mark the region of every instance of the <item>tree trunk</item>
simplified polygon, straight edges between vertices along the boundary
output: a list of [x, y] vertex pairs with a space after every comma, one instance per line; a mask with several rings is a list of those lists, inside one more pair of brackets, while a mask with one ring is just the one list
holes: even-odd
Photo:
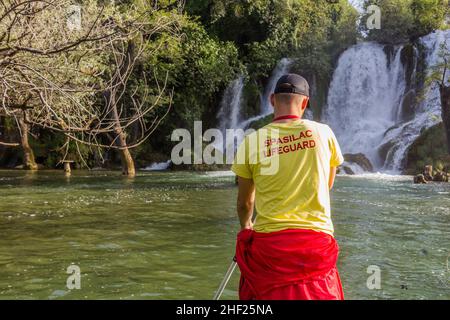
[[21, 142], [20, 142], [23, 152], [23, 168], [27, 170], [37, 170], [38, 168], [37, 164], [36, 164], [33, 151], [29, 144], [28, 136], [29, 132], [29, 127], [25, 120], [25, 116], [21, 117], [19, 117], [18, 121], [20, 128], [21, 138]]
[[136, 175], [135, 166], [133, 158], [127, 146], [127, 138], [126, 133], [122, 127], [118, 110], [118, 96], [120, 96], [120, 88], [124, 87], [127, 83], [123, 83], [123, 79], [127, 79], [127, 72], [130, 72], [129, 67], [134, 54], [134, 46], [131, 40], [129, 41], [125, 58], [120, 66], [118, 66], [118, 74], [113, 81], [110, 89], [105, 92], [105, 96], [108, 108], [110, 109], [110, 114], [115, 124], [114, 126], [114, 130], [116, 134], [115, 141], [116, 146], [121, 147], [118, 150], [121, 158], [122, 168], [122, 174], [132, 177]]
[[442, 83], [440, 87], [440, 92], [442, 108], [442, 117], [446, 134], [447, 138], [447, 148], [449, 155], [450, 153], [450, 86], [446, 86]]
[[127, 146], [126, 135], [122, 127], [121, 127], [117, 110], [117, 107], [114, 107], [113, 110], [114, 118], [116, 122], [115, 131], [117, 135], [116, 143], [121, 149], [118, 150], [120, 154], [121, 158], [122, 166], [122, 174], [126, 175], [131, 177], [136, 175], [134, 161], [129, 150]]

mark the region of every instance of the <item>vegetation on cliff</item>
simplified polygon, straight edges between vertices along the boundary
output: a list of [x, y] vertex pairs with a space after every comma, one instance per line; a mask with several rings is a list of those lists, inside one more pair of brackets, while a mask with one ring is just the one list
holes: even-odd
[[430, 165], [439, 170], [450, 170], [450, 157], [447, 148], [447, 139], [446, 137], [443, 123], [440, 123], [423, 132], [423, 134], [413, 143], [408, 152], [406, 158], [406, 168], [404, 173], [409, 174], [415, 174], [422, 171], [426, 165]]

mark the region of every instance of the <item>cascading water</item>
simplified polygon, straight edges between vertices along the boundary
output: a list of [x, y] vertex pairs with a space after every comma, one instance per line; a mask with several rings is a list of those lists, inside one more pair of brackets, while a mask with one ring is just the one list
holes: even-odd
[[376, 167], [383, 165], [382, 160], [378, 156], [377, 148], [383, 139], [384, 132], [395, 124], [397, 109], [405, 88], [404, 70], [400, 60], [400, 48], [396, 49], [395, 57], [389, 65], [383, 46], [375, 43], [362, 43], [347, 50], [340, 58], [329, 90], [328, 101], [324, 114], [324, 121], [330, 124], [339, 140], [344, 153], [364, 153]]
[[276, 84], [279, 78], [283, 75], [289, 72], [289, 69], [293, 61], [287, 58], [284, 58], [279, 61], [277, 65], [273, 71], [271, 76], [265, 89], [263, 94], [261, 96], [261, 107], [260, 114], [241, 122], [239, 128], [244, 129], [248, 127], [252, 122], [257, 121], [273, 113], [273, 108], [270, 102], [270, 95], [274, 92]]
[[248, 119], [242, 119], [241, 106], [242, 108], [242, 98], [244, 86], [244, 78], [241, 76], [232, 82], [230, 84], [225, 91], [217, 117], [219, 122], [219, 128], [225, 138], [225, 141], [218, 141], [214, 143], [214, 147], [221, 152], [226, 154], [232, 159], [230, 150], [234, 150], [242, 138], [239, 132], [234, 133], [238, 135], [228, 136], [226, 129], [243, 130], [248, 128], [251, 123], [267, 116], [273, 112], [273, 108], [270, 104], [270, 96], [274, 91], [277, 81], [283, 74], [287, 73], [292, 62], [293, 61], [287, 58], [283, 58], [278, 63], [271, 76], [264, 92], [261, 96], [261, 104], [260, 113], [257, 115]]
[[[411, 145], [418, 137], [422, 131], [442, 121], [441, 114], [441, 105], [439, 87], [437, 83], [432, 83], [423, 94], [423, 99], [416, 107], [412, 120], [401, 123], [396, 127], [386, 133], [381, 145], [388, 143], [392, 145], [386, 156], [386, 161], [383, 170], [388, 171], [400, 171], [404, 165], [405, 156], [408, 149]], [[446, 45], [446, 50], [450, 52], [450, 30], [444, 31], [439, 30], [420, 39], [420, 43], [425, 49], [425, 61], [427, 69], [427, 77], [432, 72], [431, 67], [435, 66], [441, 62], [441, 58], [439, 54], [442, 44]], [[449, 78], [449, 74], [447, 74], [447, 79]]]
[[280, 77], [289, 72], [289, 69], [292, 64], [292, 60], [288, 58], [282, 58], [278, 63], [276, 67], [273, 71], [268, 83], [265, 89], [264, 93], [261, 98], [261, 116], [266, 116], [273, 113], [273, 108], [270, 102], [270, 97], [272, 93], [274, 93], [275, 88], [277, 82]]
[[[401, 53], [403, 48], [396, 48], [393, 58], [389, 59], [382, 45], [370, 42], [356, 45], [344, 52], [340, 58], [336, 69], [334, 73], [328, 96], [328, 103], [323, 112], [323, 120], [331, 126], [339, 139], [343, 153], [364, 153], [378, 170], [394, 172], [398, 173], [402, 168], [404, 158], [409, 147], [417, 138], [422, 130], [431, 126], [441, 121], [439, 92], [436, 85], [432, 85], [425, 94], [425, 99], [415, 107], [412, 115], [405, 121], [401, 108], [406, 91], [405, 69], [401, 61]], [[447, 40], [447, 50], [450, 44], [450, 31], [437, 31], [419, 40], [427, 52], [425, 61], [428, 72], [431, 66], [436, 65], [439, 60], [439, 46]], [[385, 155], [380, 154], [380, 148], [386, 149]]]
[[221, 102], [221, 107], [217, 116], [219, 123], [219, 128], [223, 133], [227, 129], [238, 129], [241, 121], [241, 105], [242, 95], [244, 84], [244, 80], [243, 76], [241, 76], [235, 80], [226, 88], [223, 98]]
[[147, 171], [163, 171], [169, 169], [171, 164], [171, 160], [169, 160], [165, 162], [159, 162], [153, 163], [150, 165], [142, 169], [142, 170]]
[[[273, 72], [264, 91], [261, 95], [261, 106], [260, 113], [257, 115], [246, 119], [242, 119], [241, 109], [242, 95], [244, 84], [244, 80], [242, 76], [232, 82], [225, 91], [217, 117], [219, 121], [219, 128], [223, 133], [227, 129], [246, 129], [252, 122], [257, 121], [273, 113], [273, 109], [270, 102], [270, 96], [274, 91], [276, 83], [281, 76], [288, 73], [293, 61], [288, 58], [283, 58], [278, 63]], [[308, 109], [305, 115], [305, 118], [312, 119], [312, 112]]]

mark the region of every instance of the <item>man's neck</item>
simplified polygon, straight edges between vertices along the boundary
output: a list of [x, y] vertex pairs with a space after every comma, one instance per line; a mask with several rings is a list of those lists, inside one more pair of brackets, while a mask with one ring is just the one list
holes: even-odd
[[[274, 110], [274, 119], [287, 117], [285, 118], [287, 119], [282, 119], [275, 121], [278, 123], [289, 122], [297, 120], [302, 118], [303, 114], [303, 112], [299, 112], [297, 108], [297, 110], [293, 109], [288, 109], [286, 110]], [[292, 116], [292, 118], [286, 118], [290, 116]]]

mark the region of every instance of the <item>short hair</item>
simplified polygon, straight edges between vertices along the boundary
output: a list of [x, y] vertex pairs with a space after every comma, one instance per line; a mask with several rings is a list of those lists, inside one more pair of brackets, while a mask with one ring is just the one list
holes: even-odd
[[298, 94], [284, 93], [277, 93], [279, 94], [275, 94], [275, 99], [277, 103], [285, 105], [291, 105], [297, 98], [298, 103], [302, 102], [301, 101], [300, 98], [305, 97], [303, 96]]

